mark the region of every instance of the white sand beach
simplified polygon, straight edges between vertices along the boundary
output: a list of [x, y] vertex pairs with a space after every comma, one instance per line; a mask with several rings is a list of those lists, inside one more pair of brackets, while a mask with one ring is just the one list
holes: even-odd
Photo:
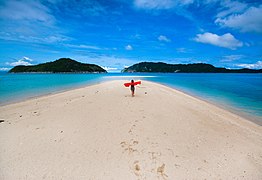
[[4, 121], [0, 125], [0, 180], [29, 179], [84, 179], [118, 179], [122, 180], [145, 179], [242, 179], [262, 179], [262, 130], [260, 126], [232, 113], [201, 100], [165, 86], [143, 80], [141, 85], [136, 87], [136, 96], [132, 97], [129, 89], [123, 86], [124, 81], [117, 80], [32, 99], [0, 107], [0, 119]]

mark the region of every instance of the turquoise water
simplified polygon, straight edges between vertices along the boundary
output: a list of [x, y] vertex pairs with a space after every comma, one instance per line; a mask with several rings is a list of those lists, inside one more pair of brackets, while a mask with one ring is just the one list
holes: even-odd
[[83, 85], [90, 84], [99, 83], [102, 79], [102, 74], [28, 74], [26, 73], [16, 74], [0, 73], [0, 104], [7, 103], [14, 101], [26, 99], [26, 98], [38, 96], [69, 89]]
[[205, 100], [217, 103], [223, 106], [226, 106], [240, 112], [248, 114], [251, 116], [255, 116], [262, 120], [262, 74], [202, 74], [196, 74], [192, 73], [188, 74], [184, 74], [144, 73], [120, 74], [122, 73], [94, 74], [14, 74], [0, 73], [0, 104], [3, 104], [28, 98], [69, 89], [85, 85], [93, 84], [115, 79], [124, 79], [128, 80], [132, 79], [136, 80], [141, 79], [157, 82], [183, 91], [192, 95], [197, 96]]

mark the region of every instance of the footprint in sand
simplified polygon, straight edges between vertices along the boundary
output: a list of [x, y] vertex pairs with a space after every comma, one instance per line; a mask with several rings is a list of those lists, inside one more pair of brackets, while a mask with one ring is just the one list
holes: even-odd
[[134, 146], [138, 144], [138, 141], [132, 140], [128, 143], [124, 141], [120, 143], [122, 148], [124, 148], [124, 152], [126, 151], [129, 153], [127, 154], [131, 154], [135, 152], [138, 152], [137, 149], [134, 148]]
[[164, 179], [168, 177], [164, 172], [165, 168], [165, 164], [161, 164], [163, 165], [157, 168], [157, 173], [161, 175]]
[[154, 161], [155, 163], [156, 161], [160, 156], [161, 158], [162, 153], [161, 155], [161, 152], [148, 152], [149, 155], [150, 153], [150, 159]]
[[141, 169], [138, 163], [139, 163], [139, 161], [135, 161], [134, 164], [134, 172], [136, 176], [139, 176], [140, 175], [140, 171]]
[[34, 111], [33, 114], [35, 116], [40, 116], [40, 113], [36, 111]]
[[130, 134], [132, 134], [132, 128], [127, 132]]

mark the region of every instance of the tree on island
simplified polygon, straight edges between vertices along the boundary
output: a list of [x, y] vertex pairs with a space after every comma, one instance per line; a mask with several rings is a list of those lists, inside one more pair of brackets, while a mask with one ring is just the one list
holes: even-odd
[[22, 65], [16, 66], [9, 71], [11, 73], [16, 73], [33, 72], [37, 72], [56, 73], [81, 73], [106, 73], [107, 71], [99, 66], [94, 64], [87, 64], [78, 62], [69, 58], [61, 58], [53, 62], [49, 62], [36, 65], [26, 66]]
[[250, 69], [243, 68], [245, 69], [233, 69], [219, 68], [215, 67], [212, 65], [203, 63], [185, 64], [169, 64], [161, 62], [141, 62], [124, 69], [122, 72], [152, 72], [159, 73], [157, 72], [166, 73], [262, 73], [262, 69], [258, 70]]

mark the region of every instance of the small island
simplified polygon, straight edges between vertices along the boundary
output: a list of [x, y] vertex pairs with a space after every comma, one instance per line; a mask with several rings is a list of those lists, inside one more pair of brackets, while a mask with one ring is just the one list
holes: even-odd
[[61, 58], [53, 62], [49, 62], [36, 65], [26, 66], [22, 65], [16, 66], [9, 71], [11, 73], [106, 73], [107, 71], [99, 66], [94, 64], [87, 64], [78, 62], [69, 58]]
[[245, 68], [241, 69], [233, 69], [219, 68], [215, 67], [212, 65], [203, 63], [185, 64], [169, 64], [161, 62], [141, 62], [124, 69], [122, 72], [143, 72], [168, 73], [262, 73], [262, 69], [257, 70], [253, 69], [249, 69]]

